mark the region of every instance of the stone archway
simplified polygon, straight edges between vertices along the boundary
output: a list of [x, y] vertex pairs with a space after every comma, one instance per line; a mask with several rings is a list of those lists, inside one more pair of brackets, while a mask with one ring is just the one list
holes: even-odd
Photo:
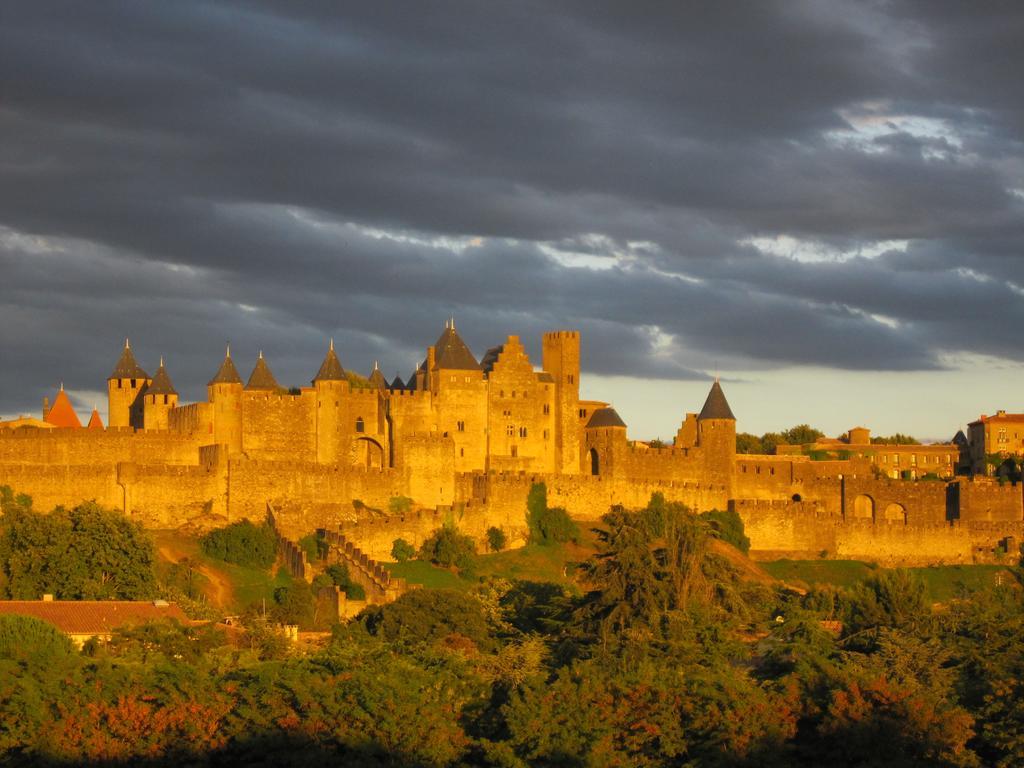
[[350, 461], [353, 466], [367, 469], [381, 471], [384, 467], [384, 449], [374, 438], [364, 437], [353, 440], [350, 451]]
[[907, 524], [907, 513], [905, 507], [898, 503], [893, 502], [887, 505], [884, 511], [884, 518], [887, 522]]
[[875, 503], [872, 497], [863, 494], [855, 497], [853, 508], [853, 514], [854, 518], [863, 519], [869, 519], [873, 520], [875, 515]]
[[590, 474], [597, 477], [600, 473], [600, 458], [598, 453], [595, 448], [591, 448], [588, 453], [590, 466]]

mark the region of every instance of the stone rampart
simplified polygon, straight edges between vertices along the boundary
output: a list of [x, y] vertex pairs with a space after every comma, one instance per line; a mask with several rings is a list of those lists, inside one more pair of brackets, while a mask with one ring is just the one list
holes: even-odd
[[382, 564], [371, 557], [343, 533], [322, 529], [317, 531], [318, 536], [328, 545], [328, 561], [342, 562], [347, 565], [350, 579], [364, 588], [368, 604], [390, 603], [403, 594], [419, 585], [410, 585], [402, 578], [392, 578], [390, 571]]

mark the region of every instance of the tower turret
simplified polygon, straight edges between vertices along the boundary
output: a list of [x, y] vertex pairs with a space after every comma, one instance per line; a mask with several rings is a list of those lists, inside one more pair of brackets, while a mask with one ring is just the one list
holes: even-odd
[[335, 351], [332, 338], [328, 350], [318, 372], [312, 381], [316, 395], [316, 440], [317, 462], [325, 464], [333, 464], [338, 462], [340, 456], [342, 441], [342, 425], [349, 423], [347, 419], [349, 384], [346, 374]]
[[151, 380], [148, 374], [137, 362], [131, 349], [129, 341], [126, 337], [124, 349], [108, 380], [108, 426], [142, 428], [144, 424], [144, 408], [143, 395]]
[[249, 391], [260, 391], [275, 392], [281, 388], [271, 371], [263, 355], [261, 350], [258, 355], [257, 361], [246, 385], [245, 389]]
[[228, 445], [229, 453], [241, 452], [242, 442], [242, 397], [243, 385], [238, 372], [230, 356], [230, 348], [228, 344], [224, 360], [216, 374], [208, 383], [208, 399], [213, 407], [213, 421], [214, 443]]
[[705, 475], [710, 482], [725, 486], [727, 495], [725, 502], [732, 497], [736, 450], [736, 421], [717, 377], [710, 390], [704, 405], [697, 419], [698, 444], [702, 450], [705, 464]]
[[575, 474], [580, 471], [580, 449], [581, 439], [579, 419], [580, 336], [578, 331], [564, 330], [545, 333], [543, 337], [542, 362], [543, 369], [552, 376], [554, 383], [554, 431], [556, 472]]
[[159, 367], [152, 381], [143, 395], [144, 407], [144, 427], [148, 430], [167, 430], [169, 426], [169, 412], [178, 404], [178, 394], [174, 387], [166, 370], [162, 356]]

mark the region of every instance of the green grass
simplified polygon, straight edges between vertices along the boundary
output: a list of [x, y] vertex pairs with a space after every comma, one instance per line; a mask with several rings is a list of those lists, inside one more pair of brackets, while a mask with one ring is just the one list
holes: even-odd
[[426, 588], [447, 589], [468, 589], [478, 582], [480, 578], [497, 578], [551, 582], [572, 586], [575, 565], [588, 557], [594, 550], [584, 542], [582, 546], [570, 545], [554, 545], [548, 546], [532, 545], [500, 552], [478, 555], [476, 568], [472, 576], [463, 578], [449, 570], [437, 567], [427, 562], [413, 560], [402, 563], [391, 563], [385, 564], [393, 576], [406, 579], [409, 583], [420, 584]]
[[788, 583], [812, 587], [821, 584], [829, 584], [848, 588], [863, 580], [876, 569], [865, 562], [850, 560], [782, 560], [758, 563], [762, 568], [775, 578]]
[[[804, 585], [811, 587], [821, 584], [829, 584], [846, 588], [852, 587], [878, 570], [878, 566], [860, 561], [844, 560], [784, 560], [759, 563], [769, 574], [778, 579], [797, 586]], [[906, 569], [921, 577], [925, 583], [929, 598], [934, 602], [944, 602], [966, 591], [975, 591], [994, 586], [997, 573], [1008, 570], [1005, 566], [993, 565], [951, 565], [913, 568]]]
[[[231, 598], [223, 610], [227, 612], [240, 612], [248, 606], [265, 600], [268, 605], [272, 603], [274, 590], [291, 582], [291, 576], [282, 570], [250, 568], [228, 563], [208, 556], [201, 550], [198, 539], [184, 536], [174, 531], [159, 530], [150, 532], [157, 548], [167, 548], [177, 556], [189, 557], [201, 565], [217, 573], [230, 586]], [[196, 585], [205, 595], [212, 595], [213, 587], [207, 577], [197, 573]]]
[[451, 589], [464, 590], [472, 586], [472, 582], [466, 579], [461, 578], [452, 571], [435, 566], [428, 562], [416, 560], [411, 560], [403, 563], [385, 563], [387, 568], [391, 573], [393, 577], [404, 578], [409, 584], [419, 584], [428, 589]]

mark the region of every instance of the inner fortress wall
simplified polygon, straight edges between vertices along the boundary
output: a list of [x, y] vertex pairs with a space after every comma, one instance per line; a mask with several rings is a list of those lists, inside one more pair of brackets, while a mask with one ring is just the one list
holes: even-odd
[[300, 395], [254, 392], [244, 392], [242, 396], [242, 451], [251, 458], [256, 459], [314, 462], [316, 458], [316, 436], [314, 416], [316, 407], [316, 398], [314, 390], [303, 390]]
[[197, 465], [201, 440], [165, 431], [148, 431], [126, 428], [97, 431], [82, 429], [30, 430], [0, 431], [0, 465], [20, 464], [40, 466], [113, 464], [123, 461], [157, 464]]

